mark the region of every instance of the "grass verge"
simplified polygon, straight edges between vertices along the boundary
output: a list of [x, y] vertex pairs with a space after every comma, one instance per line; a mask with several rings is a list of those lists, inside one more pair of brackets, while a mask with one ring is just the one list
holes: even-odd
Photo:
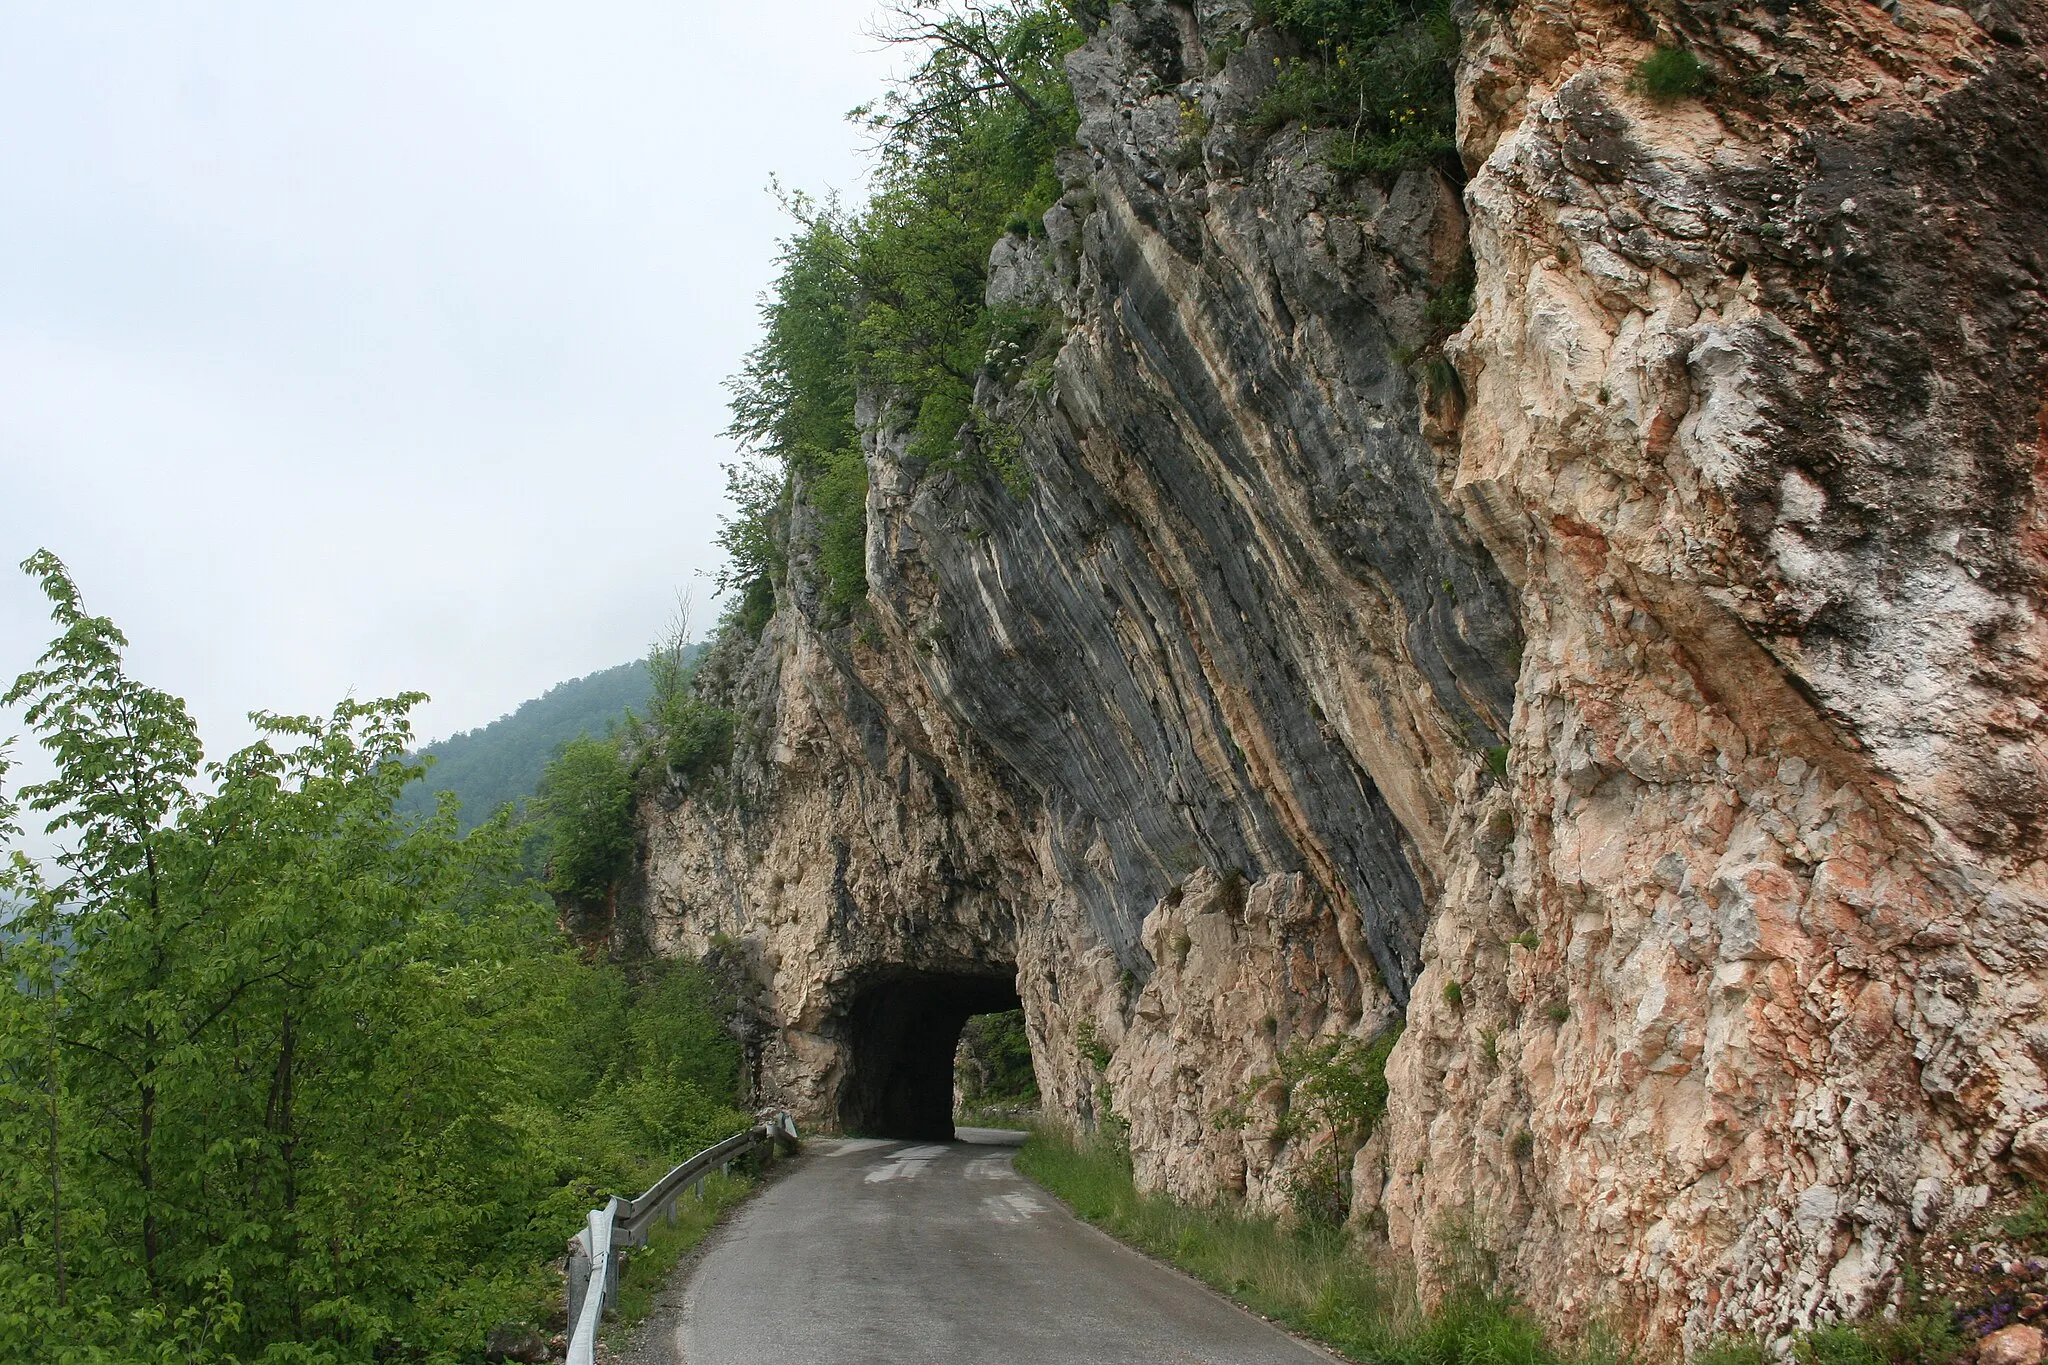
[[714, 1171], [705, 1178], [701, 1201], [686, 1193], [677, 1201], [675, 1221], [656, 1224], [645, 1246], [632, 1250], [621, 1274], [612, 1316], [606, 1322], [603, 1333], [606, 1343], [617, 1349], [654, 1308], [654, 1298], [683, 1257], [704, 1241], [726, 1211], [740, 1203], [758, 1182], [743, 1175], [724, 1175]]
[[1077, 1145], [1057, 1132], [1040, 1129], [1027, 1141], [1016, 1159], [1016, 1168], [1070, 1206], [1086, 1222], [1188, 1272], [1255, 1311], [1358, 1361], [1387, 1365], [1561, 1365], [1590, 1357], [1567, 1356], [1553, 1347], [1532, 1319], [1507, 1299], [1474, 1288], [1453, 1294], [1431, 1315], [1420, 1312], [1410, 1287], [1373, 1265], [1342, 1230], [1296, 1232], [1225, 1207], [1194, 1208], [1136, 1190], [1127, 1155], [1111, 1145]]
[[[1423, 1313], [1406, 1281], [1376, 1264], [1340, 1230], [1297, 1232], [1227, 1207], [1191, 1207], [1135, 1189], [1128, 1153], [1108, 1143], [1077, 1145], [1060, 1132], [1037, 1128], [1016, 1157], [1016, 1168], [1066, 1203], [1078, 1216], [1120, 1239], [1184, 1270], [1239, 1302], [1355, 1361], [1384, 1365], [1630, 1365], [1643, 1359], [1595, 1324], [1569, 1349], [1555, 1342], [1513, 1300], [1474, 1286], [1451, 1293], [1433, 1312]], [[1975, 1344], [1949, 1302], [1916, 1297], [1896, 1317], [1820, 1326], [1797, 1335], [1791, 1344], [1793, 1365], [1959, 1365]], [[1695, 1355], [1696, 1365], [1766, 1365], [1780, 1357], [1760, 1341], [1721, 1337]], [[2001, 1225], [2015, 1239], [2037, 1238], [2048, 1249], [2048, 1194]]]

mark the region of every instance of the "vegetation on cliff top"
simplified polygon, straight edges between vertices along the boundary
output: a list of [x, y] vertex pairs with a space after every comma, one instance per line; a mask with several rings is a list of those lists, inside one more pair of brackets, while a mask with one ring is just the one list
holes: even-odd
[[688, 606], [686, 600], [642, 665], [649, 684], [645, 712], [626, 711], [623, 724], [601, 738], [583, 735], [560, 747], [545, 767], [530, 814], [528, 849], [549, 891], [578, 914], [611, 908], [615, 891], [633, 868], [638, 800], [653, 793], [691, 790], [714, 778], [731, 757], [736, 723], [733, 713], [696, 695], [696, 678], [705, 647], [688, 643]]
[[1285, 60], [1259, 107], [1259, 121], [1270, 130], [1291, 122], [1334, 132], [1325, 157], [1338, 172], [1382, 174], [1432, 164], [1461, 179], [1455, 139], [1455, 89], [1453, 71], [1461, 37], [1450, 5], [1443, 0], [1266, 0], [1260, 12], [1300, 48], [1297, 59]]
[[798, 504], [807, 510], [827, 615], [841, 618], [864, 597], [866, 467], [855, 400], [863, 392], [885, 405], [876, 422], [908, 433], [908, 455], [929, 465], [1006, 471], [976, 434], [988, 421], [973, 405], [975, 378], [1013, 319], [983, 305], [990, 248], [1015, 223], [1028, 232], [1060, 193], [1052, 158], [1074, 138], [1075, 112], [1061, 62], [1084, 35], [1063, 7], [1034, 0], [969, 6], [906, 5], [894, 11], [889, 40], [923, 48], [924, 56], [896, 91], [853, 114], [877, 134], [880, 154], [873, 195], [858, 212], [796, 194], [785, 200], [798, 228], [782, 245], [779, 278], [763, 308], [763, 338], [732, 382], [732, 435], [750, 455], [771, 461], [728, 471], [735, 510], [721, 539], [730, 559], [719, 586], [740, 589], [738, 623], [757, 632], [783, 567], [788, 523]]
[[[734, 1107], [739, 1060], [713, 983], [690, 965], [627, 974], [571, 952], [545, 899], [523, 872], [507, 816], [461, 834], [450, 801], [425, 822], [398, 813], [399, 793], [420, 771], [407, 757], [412, 696], [338, 705], [328, 717], [258, 716], [258, 742], [210, 765], [184, 704], [126, 673], [122, 633], [88, 611], [60, 562], [40, 554], [27, 565], [51, 601], [59, 636], [9, 692], [54, 760], [55, 776], [18, 794], [72, 842], [48, 873], [16, 853], [0, 871], [0, 902], [10, 906], [0, 944], [0, 1359], [65, 1362], [450, 1361], [472, 1357], [493, 1325], [540, 1319], [560, 1294], [547, 1266], [585, 1210], [608, 1192], [643, 1188], [671, 1160], [745, 1125]], [[0, 799], [0, 844], [16, 835], [17, 805]]]
[[[843, 622], [866, 595], [864, 424], [903, 434], [913, 467], [947, 469], [1024, 488], [1018, 434], [975, 404], [976, 381], [986, 373], [1008, 383], [1044, 377], [1062, 320], [1048, 310], [985, 305], [990, 250], [1004, 233], [1033, 234], [1061, 191], [1054, 157], [1073, 142], [1078, 119], [1063, 60], [1105, 16], [1107, 5], [1030, 0], [898, 4], [883, 37], [922, 49], [923, 58], [894, 91], [854, 114], [877, 133], [880, 157], [873, 194], [858, 210], [792, 193], [784, 199], [797, 228], [782, 244], [777, 281], [762, 305], [763, 337], [731, 384], [732, 435], [750, 459], [727, 469], [732, 510], [720, 540], [729, 557], [719, 587], [736, 591], [728, 623], [756, 636], [769, 617], [793, 542], [814, 558], [823, 619]], [[1335, 132], [1327, 156], [1342, 171], [1378, 174], [1433, 163], [1456, 175], [1451, 69], [1458, 33], [1444, 0], [1263, 0], [1255, 21], [1278, 28], [1298, 52], [1281, 63], [1257, 118], [1269, 130], [1293, 122]], [[880, 410], [856, 412], [861, 394]]]

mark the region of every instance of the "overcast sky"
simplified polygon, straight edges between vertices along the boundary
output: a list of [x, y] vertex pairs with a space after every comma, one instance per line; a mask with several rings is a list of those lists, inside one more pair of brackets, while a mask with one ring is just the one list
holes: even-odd
[[429, 691], [420, 729], [430, 737], [487, 722], [552, 684], [641, 654], [681, 588], [695, 584], [702, 632], [722, 489], [724, 380], [751, 345], [783, 220], [766, 186], [857, 189], [865, 139], [842, 115], [878, 92], [897, 59], [866, 36], [874, 0], [282, 3], [0, 0], [0, 683], [27, 665], [50, 635], [45, 603], [11, 566], [42, 545], [67, 561], [95, 609], [129, 633], [133, 672], [189, 701], [216, 756], [247, 739], [247, 710], [322, 711], [340, 696]]

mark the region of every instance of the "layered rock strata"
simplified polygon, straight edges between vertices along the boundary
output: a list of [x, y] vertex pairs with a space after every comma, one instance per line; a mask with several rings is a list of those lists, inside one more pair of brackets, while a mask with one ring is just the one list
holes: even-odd
[[[1895, 1294], [1915, 1236], [2048, 1164], [2040, 676], [2047, 166], [2040, 8], [1825, 1], [1756, 9], [1536, 3], [1467, 14], [1458, 129], [1469, 181], [1410, 171], [1383, 184], [1332, 176], [1313, 133], [1254, 131], [1276, 41], [1232, 5], [1123, 4], [1069, 64], [1084, 123], [1044, 236], [1005, 238], [991, 264], [992, 303], [1057, 307], [1067, 326], [1048, 392], [984, 380], [982, 403], [1021, 432], [1029, 492], [916, 465], [879, 421], [871, 432], [867, 608], [825, 629], [801, 546], [763, 639], [726, 641], [709, 676], [744, 715], [741, 751], [720, 789], [648, 804], [642, 926], [664, 948], [741, 944], [760, 986], [763, 1090], [820, 1121], [841, 1122], [861, 1082], [861, 1012], [891, 982], [1017, 982], [1049, 1107], [1084, 1123], [1126, 1122], [1141, 1181], [1196, 1200], [1228, 1193], [1276, 1209], [1322, 1138], [1275, 1139], [1272, 1069], [1289, 1047], [1408, 1024], [1391, 1062], [1389, 1119], [1351, 1165], [1353, 1213], [1428, 1277], [1468, 1246], [1557, 1323], [1600, 1320], [1665, 1347], [1871, 1310]], [[1714, 81], [1704, 96], [1657, 103], [1634, 89], [1638, 62], [1672, 45], [1698, 53]], [[1471, 252], [1476, 311], [1435, 362], [1430, 308]]]

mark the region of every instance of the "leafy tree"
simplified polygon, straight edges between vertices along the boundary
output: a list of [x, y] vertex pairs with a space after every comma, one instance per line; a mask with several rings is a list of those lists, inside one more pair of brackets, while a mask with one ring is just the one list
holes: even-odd
[[681, 597], [666, 634], [652, 646], [647, 664], [652, 683], [647, 727], [637, 727], [634, 734], [647, 748], [649, 757], [658, 759], [671, 781], [688, 782], [724, 764], [730, 758], [736, 722], [732, 713], [695, 695], [695, 671], [702, 658], [701, 648], [687, 644], [690, 625], [690, 601], [687, 593]]
[[617, 738], [599, 740], [581, 736], [565, 745], [545, 771], [537, 801], [548, 849], [547, 874], [549, 890], [591, 903], [606, 903], [614, 886], [630, 865], [635, 845], [633, 818], [634, 787], [632, 773]]
[[[127, 675], [120, 631], [88, 611], [60, 562], [41, 553], [26, 564], [50, 599], [59, 637], [8, 692], [53, 757], [55, 776], [18, 794], [70, 839], [48, 882], [16, 851], [0, 878], [6, 916], [0, 938], [0, 1358], [71, 1362], [452, 1360], [472, 1354], [494, 1322], [532, 1316], [548, 1288], [545, 1265], [598, 1179], [629, 1189], [688, 1145], [735, 1129], [733, 1047], [717, 1040], [722, 1010], [702, 988], [652, 997], [674, 1020], [649, 1020], [645, 992], [567, 950], [546, 903], [520, 872], [508, 819], [460, 835], [449, 807], [423, 823], [397, 813], [398, 793], [420, 770], [406, 759], [413, 696], [337, 706], [326, 718], [257, 715], [258, 742], [209, 765], [183, 704]], [[0, 837], [13, 838], [16, 807], [0, 799]]]

